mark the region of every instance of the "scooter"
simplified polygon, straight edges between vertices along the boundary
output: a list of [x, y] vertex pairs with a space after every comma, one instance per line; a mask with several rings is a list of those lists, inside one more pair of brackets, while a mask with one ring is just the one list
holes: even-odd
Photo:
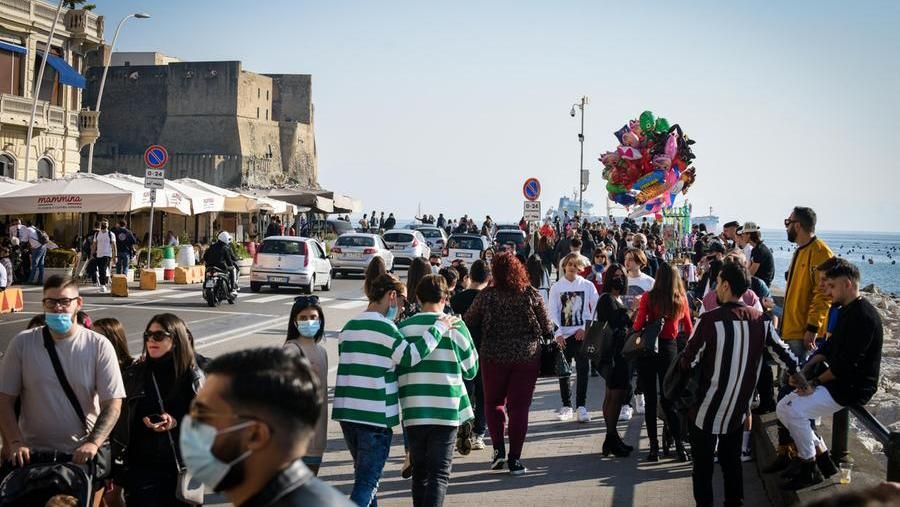
[[215, 267], [211, 267], [207, 269], [203, 289], [203, 295], [209, 307], [215, 307], [220, 305], [222, 301], [227, 300], [229, 304], [234, 304], [237, 296], [236, 293], [231, 293], [229, 289], [229, 276], [227, 272]]

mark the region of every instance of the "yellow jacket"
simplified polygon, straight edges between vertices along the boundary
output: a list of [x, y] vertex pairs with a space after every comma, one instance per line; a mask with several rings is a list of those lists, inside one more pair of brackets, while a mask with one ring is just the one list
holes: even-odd
[[832, 300], [819, 290], [816, 267], [834, 255], [822, 239], [814, 238], [811, 242], [795, 251], [788, 274], [787, 286], [785, 292], [781, 335], [784, 340], [802, 340], [806, 331], [815, 331], [817, 337], [823, 337], [826, 333], [828, 311]]

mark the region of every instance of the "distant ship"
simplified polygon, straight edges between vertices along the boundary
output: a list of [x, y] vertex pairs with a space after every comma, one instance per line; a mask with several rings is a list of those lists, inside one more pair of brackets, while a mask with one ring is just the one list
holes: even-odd
[[691, 224], [705, 224], [708, 232], [718, 233], [719, 217], [713, 214], [713, 209], [711, 206], [709, 209], [709, 215], [703, 216], [691, 216]]
[[[570, 218], [573, 217], [579, 213], [579, 202], [577, 196], [574, 193], [572, 199], [566, 196], [560, 197], [557, 208], [550, 207], [546, 213], [546, 217], [553, 219], [558, 216], [562, 219], [567, 214]], [[594, 208], [594, 204], [586, 200], [582, 200], [582, 206], [583, 216], [590, 219], [593, 215], [590, 211]]]

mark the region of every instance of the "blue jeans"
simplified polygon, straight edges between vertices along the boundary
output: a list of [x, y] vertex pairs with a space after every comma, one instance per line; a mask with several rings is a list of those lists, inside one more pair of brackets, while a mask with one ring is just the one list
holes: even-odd
[[376, 494], [385, 463], [388, 458], [393, 436], [391, 429], [355, 423], [341, 421], [340, 423], [346, 444], [354, 462], [354, 485], [349, 499], [360, 507], [377, 507]]
[[30, 282], [36, 284], [43, 284], [44, 266], [47, 249], [46, 245], [42, 245], [39, 247], [31, 250], [31, 255], [32, 259], [31, 260]]
[[412, 486], [413, 502], [414, 507], [430, 507], [443, 505], [451, 473], [454, 448], [456, 441], [458, 428], [453, 426], [423, 425], [406, 427], [406, 433], [409, 438], [410, 452], [413, 468]]
[[131, 257], [130, 253], [126, 252], [118, 252], [117, 255], [115, 269], [116, 274], [127, 274], [127, 270], [130, 263]]

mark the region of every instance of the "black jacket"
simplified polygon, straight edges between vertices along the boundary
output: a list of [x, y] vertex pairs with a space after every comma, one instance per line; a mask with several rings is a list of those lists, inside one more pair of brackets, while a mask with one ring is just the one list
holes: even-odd
[[883, 339], [883, 325], [878, 311], [866, 299], [860, 298], [840, 309], [836, 325], [828, 342], [826, 353], [827, 364], [835, 377], [833, 381], [823, 384], [836, 402], [843, 406], [866, 404], [877, 391], [879, 379]]
[[217, 241], [204, 253], [203, 260], [207, 267], [216, 267], [226, 272], [237, 264], [238, 258], [230, 247], [222, 241]]
[[351, 507], [355, 505], [341, 493], [314, 476], [310, 470], [298, 459], [276, 476], [259, 492], [238, 507]]

